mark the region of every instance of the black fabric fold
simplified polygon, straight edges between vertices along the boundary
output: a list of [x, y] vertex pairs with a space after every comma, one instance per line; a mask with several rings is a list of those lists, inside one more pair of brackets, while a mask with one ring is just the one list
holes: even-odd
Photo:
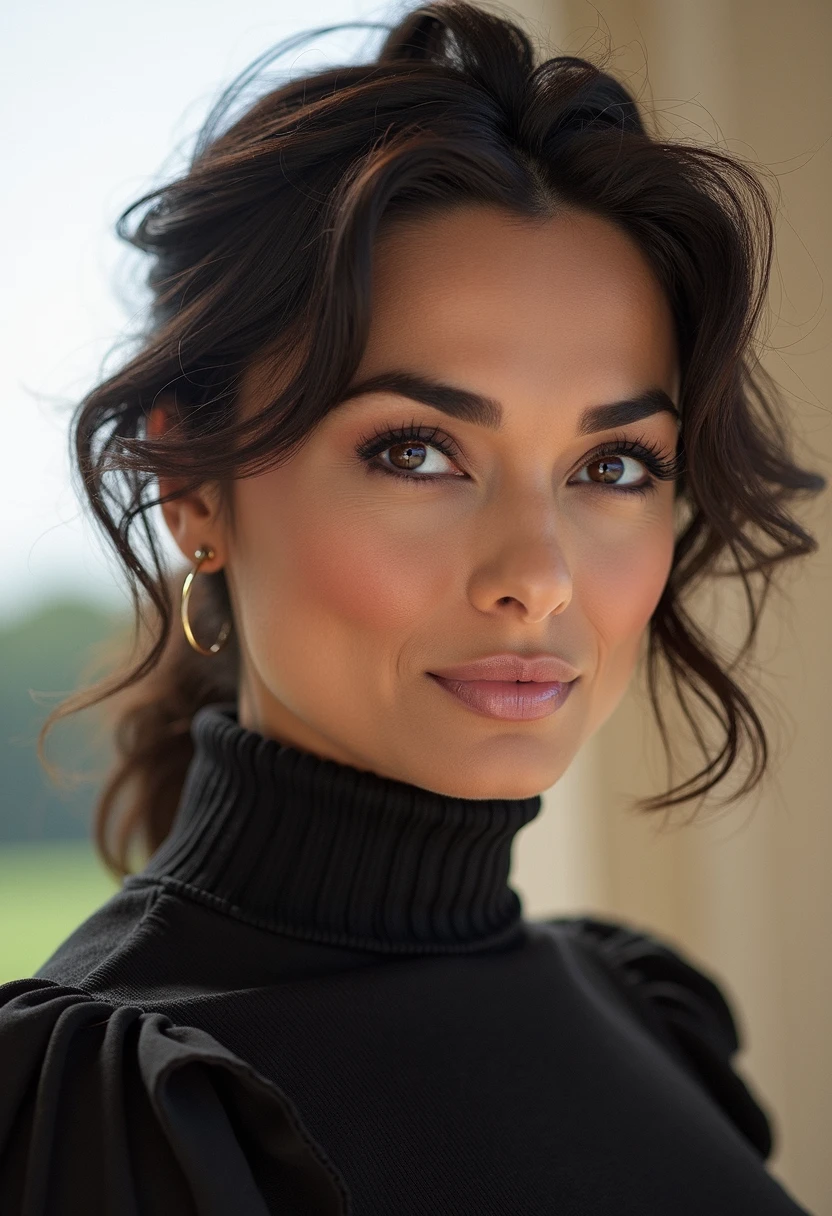
[[771, 1156], [775, 1147], [773, 1117], [737, 1070], [733, 1060], [742, 1046], [737, 1019], [722, 989], [711, 975], [696, 967], [665, 939], [631, 926], [594, 917], [553, 918], [548, 923], [561, 927], [598, 951], [653, 1032], [708, 1092], [764, 1160]]
[[311, 1216], [339, 1216], [349, 1208], [345, 1184], [317, 1144], [309, 1138], [292, 1101], [273, 1084], [200, 1028], [173, 1025], [166, 1015], [97, 1000], [85, 992], [35, 977], [0, 985], [0, 1061], [3, 1086], [0, 1104], [0, 1212], [25, 1216], [68, 1216], [70, 1212], [218, 1216], [263, 1216], [283, 1211]]

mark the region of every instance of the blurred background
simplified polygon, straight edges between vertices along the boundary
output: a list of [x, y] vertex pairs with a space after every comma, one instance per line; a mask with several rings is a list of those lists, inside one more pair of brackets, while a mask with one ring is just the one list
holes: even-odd
[[[57, 726], [47, 747], [50, 760], [87, 775], [62, 787], [50, 784], [37, 762], [34, 738], [49, 708], [85, 678], [101, 647], [128, 629], [128, 601], [116, 568], [83, 514], [70, 479], [67, 437], [70, 411], [95, 381], [120, 362], [145, 306], [138, 255], [121, 247], [112, 230], [119, 211], [183, 165], [199, 126], [222, 87], [257, 56], [294, 31], [351, 20], [390, 22], [412, 5], [316, 0], [299, 14], [286, 0], [202, 0], [197, 21], [186, 0], [145, 0], [140, 8], [94, 0], [42, 0], [0, 13], [6, 188], [0, 197], [6, 268], [0, 339], [5, 376], [0, 418], [6, 454], [0, 488], [0, 981], [33, 973], [70, 931], [117, 888], [90, 846], [90, 811], [109, 750], [84, 718]], [[620, 919], [668, 938], [716, 977], [734, 1006], [743, 1042], [736, 1063], [772, 1114], [777, 1145], [769, 1167], [813, 1213], [832, 1213], [832, 1047], [828, 1012], [832, 1005], [832, 882], [832, 787], [822, 760], [832, 737], [832, 502], [827, 492], [800, 516], [819, 538], [821, 550], [788, 575], [763, 622], [751, 690], [772, 739], [772, 768], [764, 789], [726, 809], [652, 816], [633, 811], [631, 801], [666, 787], [668, 776], [642, 678], [545, 799], [544, 812], [517, 837], [511, 876], [528, 916], [588, 912]], [[832, 8], [827, 0], [527, 0], [505, 5], [550, 54], [613, 55], [607, 66], [656, 112], [663, 135], [724, 148], [758, 166], [778, 199], [778, 247], [764, 332], [766, 365], [786, 392], [798, 438], [797, 455], [813, 469], [832, 476], [830, 317], [823, 286], [832, 281], [829, 199], [832, 194]], [[332, 33], [288, 55], [280, 69], [298, 72], [369, 56], [383, 33], [361, 30]], [[725, 643], [739, 642], [745, 618], [738, 589], [726, 585], [702, 595], [698, 616]], [[669, 725], [683, 745], [690, 728], [670, 712]]]

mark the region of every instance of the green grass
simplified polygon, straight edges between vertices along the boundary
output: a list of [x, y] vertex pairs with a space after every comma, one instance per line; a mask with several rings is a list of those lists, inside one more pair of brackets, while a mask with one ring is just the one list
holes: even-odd
[[0, 846], [0, 983], [13, 979], [31, 976], [73, 930], [118, 889], [118, 885], [97, 857], [89, 841], [12, 842]]

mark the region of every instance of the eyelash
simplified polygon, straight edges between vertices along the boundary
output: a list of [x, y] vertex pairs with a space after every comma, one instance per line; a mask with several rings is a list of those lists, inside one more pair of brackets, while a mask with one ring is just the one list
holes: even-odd
[[[629, 486], [618, 486], [614, 483], [584, 482], [578, 484], [602, 486], [619, 494], [647, 494], [656, 490], [658, 481], [676, 479], [682, 471], [683, 459], [682, 454], [671, 457], [657, 444], [643, 437], [632, 439], [621, 437], [605, 442], [588, 455], [581, 468], [605, 457], [616, 455], [630, 455], [637, 458], [648, 469], [648, 478], [645, 482]], [[370, 472], [380, 472], [407, 482], [435, 482], [440, 475], [414, 475], [379, 464], [369, 463], [378, 455], [390, 447], [407, 442], [414, 442], [435, 448], [457, 463], [461, 454], [453, 440], [436, 428], [421, 427], [412, 422], [408, 425], [361, 437], [355, 451], [360, 460], [366, 463]]]

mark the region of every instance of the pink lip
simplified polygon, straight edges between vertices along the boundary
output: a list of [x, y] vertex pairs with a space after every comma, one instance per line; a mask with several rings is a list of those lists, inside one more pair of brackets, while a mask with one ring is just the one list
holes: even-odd
[[542, 652], [532, 655], [515, 652], [504, 652], [481, 657], [456, 665], [435, 669], [428, 673], [448, 680], [513, 682], [517, 681], [524, 682], [534, 681], [542, 683], [566, 683], [577, 678], [580, 672], [563, 658], [550, 652]]
[[516, 682], [485, 680], [464, 680], [447, 678], [431, 673], [427, 673], [440, 685], [470, 708], [489, 717], [512, 720], [526, 720], [542, 718], [552, 713], [563, 705], [577, 680], [520, 683]]

